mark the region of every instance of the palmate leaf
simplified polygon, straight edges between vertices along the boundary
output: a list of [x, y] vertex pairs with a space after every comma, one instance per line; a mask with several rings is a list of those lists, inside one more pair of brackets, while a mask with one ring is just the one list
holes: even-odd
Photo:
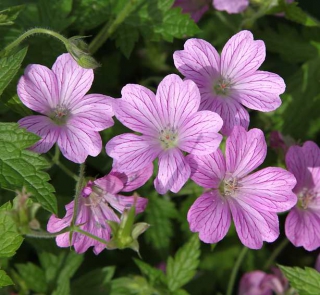
[[12, 285], [13, 285], [13, 283], [9, 276], [4, 272], [6, 271], [0, 270], [0, 288], [5, 286]]
[[53, 213], [57, 213], [57, 204], [54, 192], [55, 191], [52, 185], [48, 183], [50, 179], [49, 175], [41, 170], [49, 167], [48, 162], [42, 157], [40, 155], [24, 149], [29, 147], [39, 140], [39, 137], [18, 127], [18, 124], [10, 123], [0, 123], [0, 186], [1, 188], [13, 190], [25, 187], [28, 192], [47, 210]]

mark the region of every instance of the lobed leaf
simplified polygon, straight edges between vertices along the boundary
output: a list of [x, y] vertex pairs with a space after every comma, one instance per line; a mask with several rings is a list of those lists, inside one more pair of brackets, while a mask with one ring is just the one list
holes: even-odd
[[0, 270], [0, 288], [5, 286], [12, 285], [14, 284], [10, 278], [5, 272], [6, 271]]

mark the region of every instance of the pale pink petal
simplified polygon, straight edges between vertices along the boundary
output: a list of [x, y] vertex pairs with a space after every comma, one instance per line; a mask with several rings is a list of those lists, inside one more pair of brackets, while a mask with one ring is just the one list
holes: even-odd
[[312, 187], [317, 190], [320, 190], [320, 150], [317, 144], [311, 141], [306, 141], [302, 147], [302, 149], [303, 153], [306, 160], [306, 164], [307, 168], [311, 175], [312, 179]]
[[57, 79], [60, 104], [68, 107], [71, 109], [83, 98], [90, 88], [92, 84], [94, 76], [92, 69], [85, 69], [79, 66], [76, 61], [72, 58], [70, 54], [66, 53], [59, 56], [53, 66], [52, 70], [55, 74]]
[[29, 108], [37, 112], [44, 114], [49, 114], [52, 109], [56, 107], [59, 102], [58, 89], [56, 77], [52, 71], [46, 67], [41, 65], [34, 64], [28, 66], [25, 70], [24, 75], [20, 79], [18, 83], [17, 90], [18, 95], [21, 101]]
[[263, 284], [264, 279], [268, 276], [265, 272], [260, 271], [256, 270], [258, 271], [253, 271], [245, 274], [241, 277], [239, 288], [238, 295], [273, 295], [272, 291], [270, 287]]
[[227, 173], [230, 173], [230, 177], [234, 177], [241, 178], [249, 173], [261, 165], [264, 160], [266, 156], [267, 148], [266, 143], [263, 132], [259, 129], [255, 128], [247, 131], [242, 127], [238, 126], [235, 126], [230, 136], [227, 140], [226, 145], [226, 161]]
[[94, 183], [96, 185], [100, 187], [105, 193], [116, 194], [122, 190], [124, 186], [123, 182], [117, 177], [113, 175], [107, 175], [103, 177], [95, 180]]
[[297, 203], [297, 197], [292, 191], [296, 183], [295, 177], [289, 172], [281, 168], [275, 167], [269, 167], [264, 169], [263, 169], [241, 179], [241, 183], [238, 191], [241, 195], [241, 199], [248, 204], [258, 210], [264, 210], [272, 212], [282, 212], [290, 209]]
[[119, 172], [123, 172], [130, 173], [142, 169], [146, 167], [152, 163], [154, 159], [158, 156], [161, 151], [160, 145], [154, 144], [149, 137], [126, 133], [113, 138], [107, 143], [106, 147], [106, 151], [109, 156], [113, 158], [116, 162], [116, 168]]
[[118, 211], [118, 212], [123, 213], [125, 209], [128, 210], [135, 204], [136, 208], [136, 214], [140, 213], [144, 211], [147, 205], [148, 201], [148, 199], [137, 196], [125, 196], [117, 194], [115, 195], [110, 195], [106, 196], [106, 199], [110, 205]]
[[223, 154], [219, 148], [217, 151], [209, 155], [198, 156], [194, 155], [189, 155], [185, 158], [189, 164], [191, 168], [191, 179], [199, 185], [205, 188], [218, 188], [225, 175], [225, 160]]
[[158, 193], [165, 194], [169, 190], [175, 193], [179, 191], [186, 182], [190, 176], [191, 171], [190, 167], [186, 161], [181, 151], [177, 149], [170, 149], [163, 152], [159, 155], [159, 167], [158, 174], [154, 182], [155, 187]]
[[211, 153], [217, 150], [219, 146], [222, 139], [221, 135], [216, 133], [221, 129], [223, 122], [220, 116], [213, 112], [209, 111], [201, 111], [192, 115], [183, 126], [179, 129], [179, 148], [189, 153], [199, 155], [203, 155]]
[[212, 88], [213, 82], [220, 74], [220, 58], [218, 53], [212, 45], [206, 41], [201, 39], [192, 38], [186, 41], [184, 45], [184, 50], [175, 51], [173, 55], [174, 63], [176, 67], [187, 79], [191, 79], [193, 81], [197, 84], [199, 88]]
[[221, 54], [221, 74], [224, 79], [230, 79], [232, 84], [236, 82], [255, 72], [260, 66], [265, 59], [266, 51], [265, 47], [264, 42], [260, 40], [254, 41], [252, 33], [248, 31], [244, 30], [231, 37], [224, 47]]
[[60, 135], [57, 142], [60, 149], [63, 155], [68, 159], [76, 163], [83, 163], [86, 159], [88, 155], [97, 156], [101, 151], [102, 147], [102, 143], [101, 138], [98, 132], [86, 129], [81, 125], [73, 126], [71, 120], [69, 120], [68, 125], [60, 129]]
[[32, 116], [28, 116], [18, 121], [20, 127], [26, 128], [30, 132], [35, 133], [42, 138], [30, 148], [32, 150], [38, 153], [45, 153], [49, 151], [58, 139], [60, 131], [60, 127], [54, 124], [52, 120], [45, 116], [37, 115]]
[[232, 89], [230, 93], [230, 96], [248, 108], [260, 111], [267, 112], [272, 111], [278, 108], [281, 104], [281, 100], [279, 96], [281, 94], [285, 91], [285, 84], [282, 78], [276, 74], [268, 72], [260, 71], [256, 71], [255, 73], [240, 80], [232, 86]]
[[227, 200], [229, 204], [234, 222], [238, 235], [242, 243], [247, 247], [253, 249], [259, 249], [263, 246], [263, 241], [272, 242], [276, 240], [279, 235], [279, 222], [276, 213], [269, 212], [265, 211], [258, 211], [238, 198], [228, 198]]
[[155, 136], [162, 129], [161, 120], [156, 104], [156, 98], [154, 93], [148, 89], [142, 86], [133, 84], [129, 84], [122, 88], [122, 98], [114, 100], [114, 108], [115, 114], [118, 120], [124, 125], [134, 131], [147, 135]]
[[231, 220], [231, 216], [228, 204], [229, 203], [220, 196], [218, 191], [213, 190], [209, 192], [205, 193], [198, 198], [191, 207], [188, 212], [187, 218], [192, 232], [199, 232], [199, 237], [203, 242], [208, 243], [216, 243], [223, 239], [227, 233], [230, 226]]
[[200, 104], [200, 94], [199, 90], [197, 86], [193, 81], [189, 80], [183, 81], [178, 75], [172, 74], [168, 75], [162, 80], [157, 89], [156, 98], [156, 108], [159, 113], [162, 120], [162, 127], [170, 127], [176, 129], [178, 129], [186, 123], [190, 116], [197, 112], [199, 108]]
[[124, 187], [122, 190], [124, 192], [130, 192], [135, 190], [141, 187], [142, 186], [149, 180], [153, 173], [153, 165], [152, 163], [151, 163], [144, 168], [130, 173], [121, 172], [123, 173], [117, 171], [115, 166], [109, 174], [114, 175], [123, 181]]
[[90, 94], [83, 97], [83, 98], [75, 103], [71, 111], [72, 116], [73, 115], [84, 124], [88, 126], [89, 129], [96, 131], [100, 131], [106, 129], [110, 127], [114, 124], [112, 117], [114, 115], [113, 110], [112, 104], [113, 98], [104, 95], [98, 94]]
[[189, 13], [191, 14], [191, 18], [196, 22], [198, 22], [202, 16], [209, 8], [208, 1], [204, 0], [176, 0], [173, 6], [176, 7], [181, 7], [183, 13]]
[[238, 13], [242, 12], [243, 11], [247, 8], [249, 4], [249, 0], [213, 0], [213, 5], [216, 10], [222, 11], [226, 11], [231, 14]]
[[292, 244], [298, 247], [303, 246], [307, 251], [312, 251], [316, 249], [320, 246], [320, 235], [319, 231], [320, 221], [320, 214], [308, 209], [300, 209], [296, 207], [291, 210], [286, 219], [285, 224], [285, 234]]

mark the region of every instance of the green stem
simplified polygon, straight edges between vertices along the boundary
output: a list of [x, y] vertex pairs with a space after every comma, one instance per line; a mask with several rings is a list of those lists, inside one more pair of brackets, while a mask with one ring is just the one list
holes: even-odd
[[73, 229], [74, 232], [77, 232], [87, 236], [97, 241], [106, 245], [110, 245], [109, 244], [107, 241], [100, 238], [90, 233], [83, 230], [78, 227], [75, 226]]
[[265, 264], [263, 268], [263, 270], [267, 271], [277, 257], [284, 249], [289, 243], [289, 240], [285, 238], [275, 249], [272, 253], [269, 258]]
[[98, 34], [91, 42], [89, 45], [89, 50], [91, 54], [94, 54], [105, 42], [115, 31], [118, 27], [130, 14], [135, 6], [137, 0], [131, 0], [127, 2], [127, 3], [120, 13], [117, 16], [114, 20], [111, 20], [105, 24]]
[[70, 231], [70, 227], [68, 227], [58, 232], [54, 233], [50, 233], [45, 231], [39, 230], [40, 231], [32, 230], [24, 235], [27, 237], [36, 238], [54, 238], [59, 235]]
[[232, 295], [232, 293], [236, 277], [241, 264], [245, 256], [248, 251], [248, 248], [244, 246], [240, 253], [232, 271], [231, 276], [229, 281], [226, 295]]
[[79, 177], [68, 169], [68, 168], [61, 163], [62, 162], [56, 161], [58, 162], [52, 162], [56, 165], [62, 170], [69, 176], [75, 180], [76, 181], [80, 180], [79, 179]]
[[60, 34], [50, 30], [41, 28], [36, 28], [28, 30], [24, 33], [14, 41], [4, 48], [0, 53], [9, 51], [20, 44], [20, 43], [28, 37], [34, 34], [44, 34], [49, 35], [58, 39], [66, 45], [64, 46], [67, 46], [69, 42], [67, 38], [64, 37]]

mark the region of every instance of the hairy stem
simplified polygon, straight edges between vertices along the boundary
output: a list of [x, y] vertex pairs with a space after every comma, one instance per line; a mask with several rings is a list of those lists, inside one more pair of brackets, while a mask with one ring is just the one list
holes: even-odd
[[68, 227], [60, 231], [55, 233], [51, 233], [41, 230], [32, 230], [24, 235], [27, 237], [34, 238], [54, 238], [59, 235], [70, 231], [70, 227]]
[[277, 257], [284, 249], [289, 243], [289, 240], [285, 238], [274, 250], [265, 264], [263, 268], [263, 270], [268, 270], [269, 268], [273, 263]]
[[74, 232], [77, 232], [87, 236], [103, 244], [108, 245], [108, 242], [107, 241], [96, 236], [75, 226], [73, 229]]

